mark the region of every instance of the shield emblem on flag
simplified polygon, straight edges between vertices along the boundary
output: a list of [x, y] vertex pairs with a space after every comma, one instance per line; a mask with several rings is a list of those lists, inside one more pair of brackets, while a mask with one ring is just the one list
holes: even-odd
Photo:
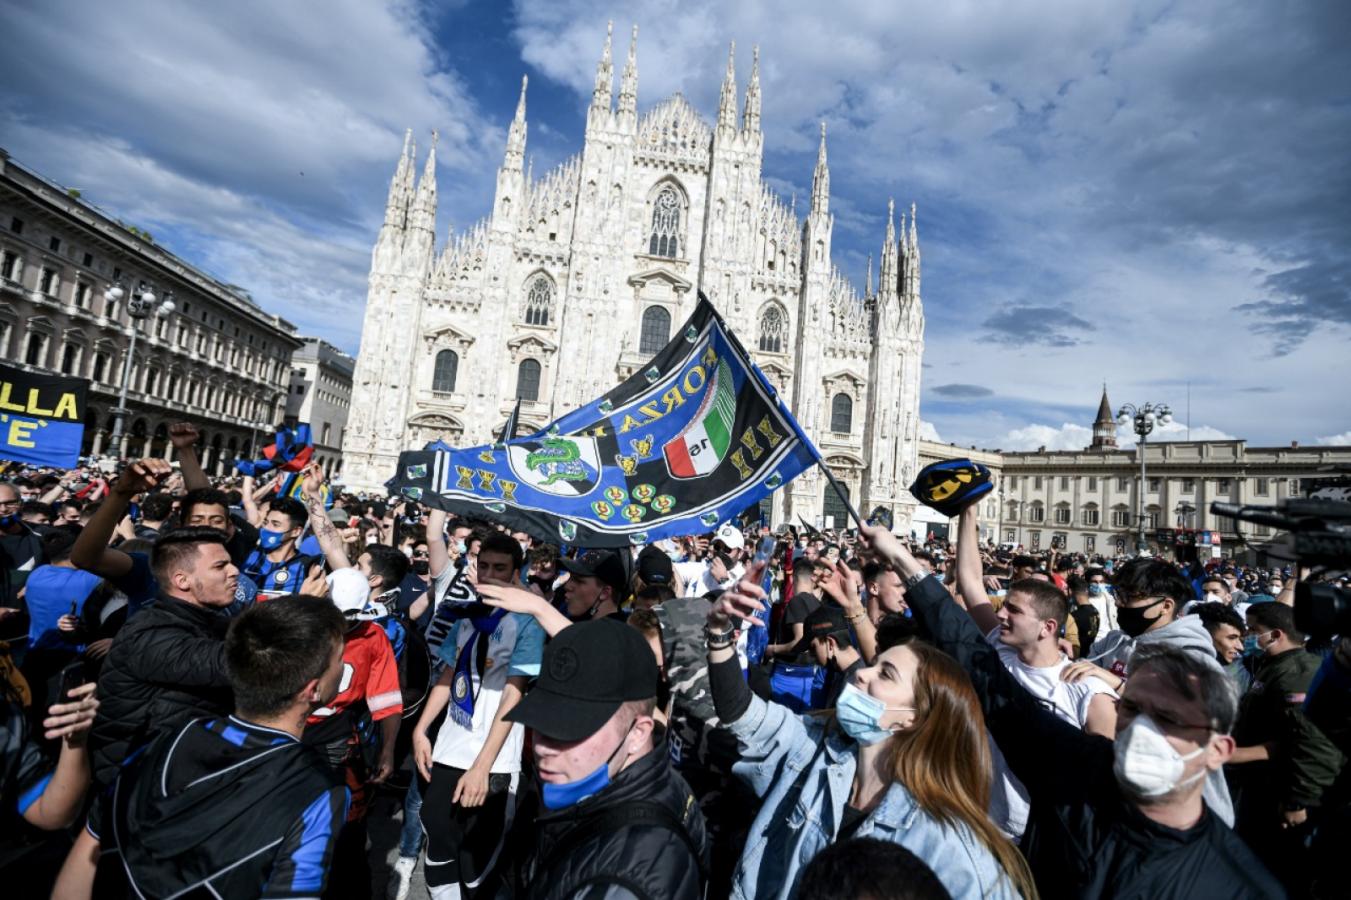
[[599, 452], [594, 437], [575, 436], [549, 437], [536, 441], [525, 441], [508, 445], [508, 463], [520, 481], [539, 491], [562, 497], [579, 497], [588, 494], [598, 485], [600, 478]]

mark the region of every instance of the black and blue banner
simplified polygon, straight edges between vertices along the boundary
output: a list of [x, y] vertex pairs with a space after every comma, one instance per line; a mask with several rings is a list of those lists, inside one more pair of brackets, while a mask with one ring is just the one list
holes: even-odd
[[77, 467], [82, 443], [87, 400], [88, 381], [84, 379], [36, 374], [0, 364], [0, 459], [40, 466], [71, 468]]
[[461, 450], [430, 449], [402, 453], [390, 488], [410, 498], [453, 513], [496, 519], [549, 541], [596, 547], [639, 545], [664, 537], [708, 532], [782, 487], [819, 459], [817, 451], [715, 309], [702, 295], [694, 314], [649, 364], [603, 397], [561, 417], [534, 435]]

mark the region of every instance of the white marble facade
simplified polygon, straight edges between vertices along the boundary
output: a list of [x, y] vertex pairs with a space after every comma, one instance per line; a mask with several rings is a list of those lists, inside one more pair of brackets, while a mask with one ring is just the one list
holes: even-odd
[[[896, 530], [905, 531], [914, 505], [906, 489], [916, 470], [923, 326], [919, 253], [913, 206], [897, 227], [889, 204], [878, 282], [860, 294], [831, 261], [832, 229], [824, 126], [805, 219], [763, 182], [758, 54], [743, 99], [739, 97], [731, 52], [716, 120], [711, 126], [679, 93], [637, 115], [636, 27], [615, 98], [610, 42], [606, 37], [581, 151], [538, 180], [526, 167], [526, 83], [524, 78], [489, 216], [435, 246], [436, 189], [434, 145], [415, 184], [415, 151], [409, 136], [392, 181], [384, 225], [376, 242], [344, 455], [344, 479], [355, 489], [376, 489], [393, 474], [398, 453], [439, 437], [459, 447], [489, 441], [521, 395], [523, 428], [534, 428], [607, 391], [638, 368], [694, 309], [700, 289], [717, 306], [794, 412], [863, 513], [881, 504], [893, 508]], [[827, 498], [825, 477], [812, 470], [773, 498], [773, 522], [831, 515], [843, 526], [843, 512]]]

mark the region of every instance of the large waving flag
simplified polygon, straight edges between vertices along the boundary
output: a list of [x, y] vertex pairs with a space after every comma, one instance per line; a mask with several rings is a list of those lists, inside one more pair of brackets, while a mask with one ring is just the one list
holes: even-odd
[[279, 425], [276, 430], [274, 443], [262, 448], [263, 458], [255, 460], [236, 460], [234, 468], [242, 474], [255, 477], [277, 469], [288, 472], [299, 472], [309, 464], [314, 452], [311, 429], [309, 423], [300, 423], [293, 428]]
[[391, 487], [409, 497], [453, 513], [496, 519], [545, 539], [592, 547], [639, 545], [664, 537], [710, 531], [775, 491], [819, 460], [818, 452], [714, 308], [702, 295], [693, 316], [648, 366], [599, 399], [560, 418], [531, 436], [453, 451], [429, 449], [402, 453]]

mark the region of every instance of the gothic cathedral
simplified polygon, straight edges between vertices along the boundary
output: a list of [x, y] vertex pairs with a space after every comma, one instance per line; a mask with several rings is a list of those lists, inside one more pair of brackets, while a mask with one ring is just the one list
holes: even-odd
[[[640, 368], [693, 310], [700, 290], [715, 304], [796, 415], [864, 517], [880, 505], [893, 511], [895, 531], [908, 531], [913, 503], [906, 488], [916, 473], [923, 324], [915, 209], [897, 225], [890, 203], [876, 289], [870, 271], [862, 298], [831, 260], [832, 229], [824, 124], [805, 221], [762, 181], [761, 103], [757, 53], [740, 113], [733, 57], [730, 53], [716, 123], [711, 127], [679, 93], [638, 115], [636, 27], [614, 99], [610, 37], [605, 38], [581, 152], [538, 180], [526, 168], [526, 80], [510, 129], [491, 214], [436, 251], [434, 233], [437, 202], [434, 144], [415, 187], [415, 150], [408, 136], [390, 187], [386, 216], [374, 249], [344, 457], [345, 482], [354, 490], [377, 490], [394, 472], [398, 453], [439, 438], [456, 447], [488, 442], [521, 398], [521, 435], [595, 398]], [[772, 523], [833, 517], [835, 527], [847, 527], [843, 510], [823, 475], [811, 469], [773, 497]]]

